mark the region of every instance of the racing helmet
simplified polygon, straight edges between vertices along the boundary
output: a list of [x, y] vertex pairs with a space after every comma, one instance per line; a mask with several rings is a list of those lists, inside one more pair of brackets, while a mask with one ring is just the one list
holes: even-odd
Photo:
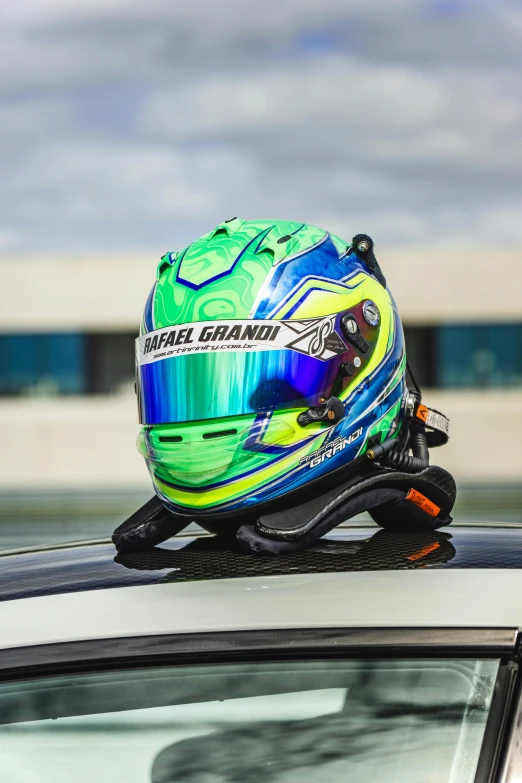
[[155, 282], [147, 299], [139, 337], [136, 342], [137, 390], [141, 427], [137, 447], [145, 459], [158, 497], [170, 512], [187, 515], [213, 530], [216, 523], [245, 518], [245, 514], [296, 502], [310, 486], [325, 488], [342, 476], [344, 481], [368, 450], [400, 438], [407, 409], [406, 362], [403, 332], [398, 310], [373, 253], [373, 241], [365, 235], [358, 235], [350, 242], [315, 226], [283, 221], [247, 221], [233, 217], [178, 252], [168, 252], [160, 259]]
[[456, 491], [454, 479], [445, 469], [429, 464], [429, 448], [446, 444], [450, 427], [446, 416], [422, 404], [420, 388], [406, 360], [403, 331], [397, 309], [375, 255], [371, 237], [359, 233], [349, 242], [314, 226], [280, 221], [243, 221], [233, 217], [179, 252], [167, 252], [158, 264], [156, 279], [148, 298], [136, 347], [136, 386], [141, 426], [137, 447], [146, 460], [156, 495], [116, 528], [111, 538], [120, 554], [149, 550], [195, 521], [215, 534], [234, 535], [240, 548], [252, 554], [292, 553], [311, 545], [340, 522], [367, 510], [377, 524], [390, 530], [434, 530], [449, 524]]

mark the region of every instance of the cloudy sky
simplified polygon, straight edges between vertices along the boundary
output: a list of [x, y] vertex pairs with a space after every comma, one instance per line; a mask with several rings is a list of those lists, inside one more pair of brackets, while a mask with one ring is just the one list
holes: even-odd
[[347, 236], [368, 231], [380, 244], [522, 244], [522, 2], [513, 0], [19, 0], [3, 4], [0, 13], [0, 145], [2, 164], [0, 207], [0, 251], [4, 256], [35, 251], [46, 253], [175, 249], [228, 217], [276, 217], [315, 223]]

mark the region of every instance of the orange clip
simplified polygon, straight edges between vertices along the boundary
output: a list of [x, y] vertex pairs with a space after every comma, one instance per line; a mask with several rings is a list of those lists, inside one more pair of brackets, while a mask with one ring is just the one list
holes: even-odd
[[416, 417], [423, 421], [425, 423], [427, 422], [428, 414], [429, 414], [429, 410], [425, 405], [419, 404], [416, 414]]
[[411, 488], [410, 489], [405, 498], [416, 505], [422, 510], [426, 512], [429, 515], [435, 517], [439, 514], [440, 508], [421, 493]]

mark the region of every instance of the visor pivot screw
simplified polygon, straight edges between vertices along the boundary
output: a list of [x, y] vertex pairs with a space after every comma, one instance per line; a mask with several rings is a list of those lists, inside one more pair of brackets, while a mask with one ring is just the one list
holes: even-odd
[[348, 332], [353, 335], [357, 333], [358, 329], [358, 327], [357, 323], [354, 318], [350, 318], [345, 321], [345, 327]]
[[363, 304], [363, 316], [366, 322], [371, 326], [377, 326], [380, 320], [380, 313], [378, 308], [376, 304], [371, 300], [366, 300]]
[[341, 322], [341, 327], [349, 342], [356, 347], [359, 352], [364, 353], [368, 351], [370, 346], [367, 340], [362, 336], [356, 319], [350, 312], [342, 317]]
[[353, 363], [356, 368], [358, 368], [360, 367], [362, 362], [361, 361], [360, 357], [356, 356], [354, 359]]
[[362, 253], [367, 253], [370, 248], [370, 242], [365, 239], [360, 241], [357, 245], [357, 250]]
[[326, 403], [326, 398], [324, 396], [320, 396], [318, 400], [319, 404], [323, 404]]

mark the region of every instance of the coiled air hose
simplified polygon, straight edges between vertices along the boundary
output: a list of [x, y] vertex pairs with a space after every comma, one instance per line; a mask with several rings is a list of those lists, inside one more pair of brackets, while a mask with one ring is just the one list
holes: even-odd
[[381, 457], [377, 457], [380, 465], [409, 473], [416, 473], [420, 472], [429, 466], [429, 454], [425, 426], [421, 423], [413, 422], [410, 426], [412, 456], [406, 453], [402, 453], [397, 450], [384, 451]]
[[[425, 426], [419, 419], [413, 419], [409, 424], [409, 428], [411, 440], [410, 445], [412, 455], [398, 450], [398, 444], [396, 439], [390, 439], [366, 452], [369, 459], [377, 461], [383, 467], [391, 468], [409, 473], [418, 473], [429, 467], [429, 453]], [[414, 398], [416, 408], [421, 401], [421, 392], [409, 365], [408, 371], [415, 387], [415, 391], [410, 391], [410, 396]]]

